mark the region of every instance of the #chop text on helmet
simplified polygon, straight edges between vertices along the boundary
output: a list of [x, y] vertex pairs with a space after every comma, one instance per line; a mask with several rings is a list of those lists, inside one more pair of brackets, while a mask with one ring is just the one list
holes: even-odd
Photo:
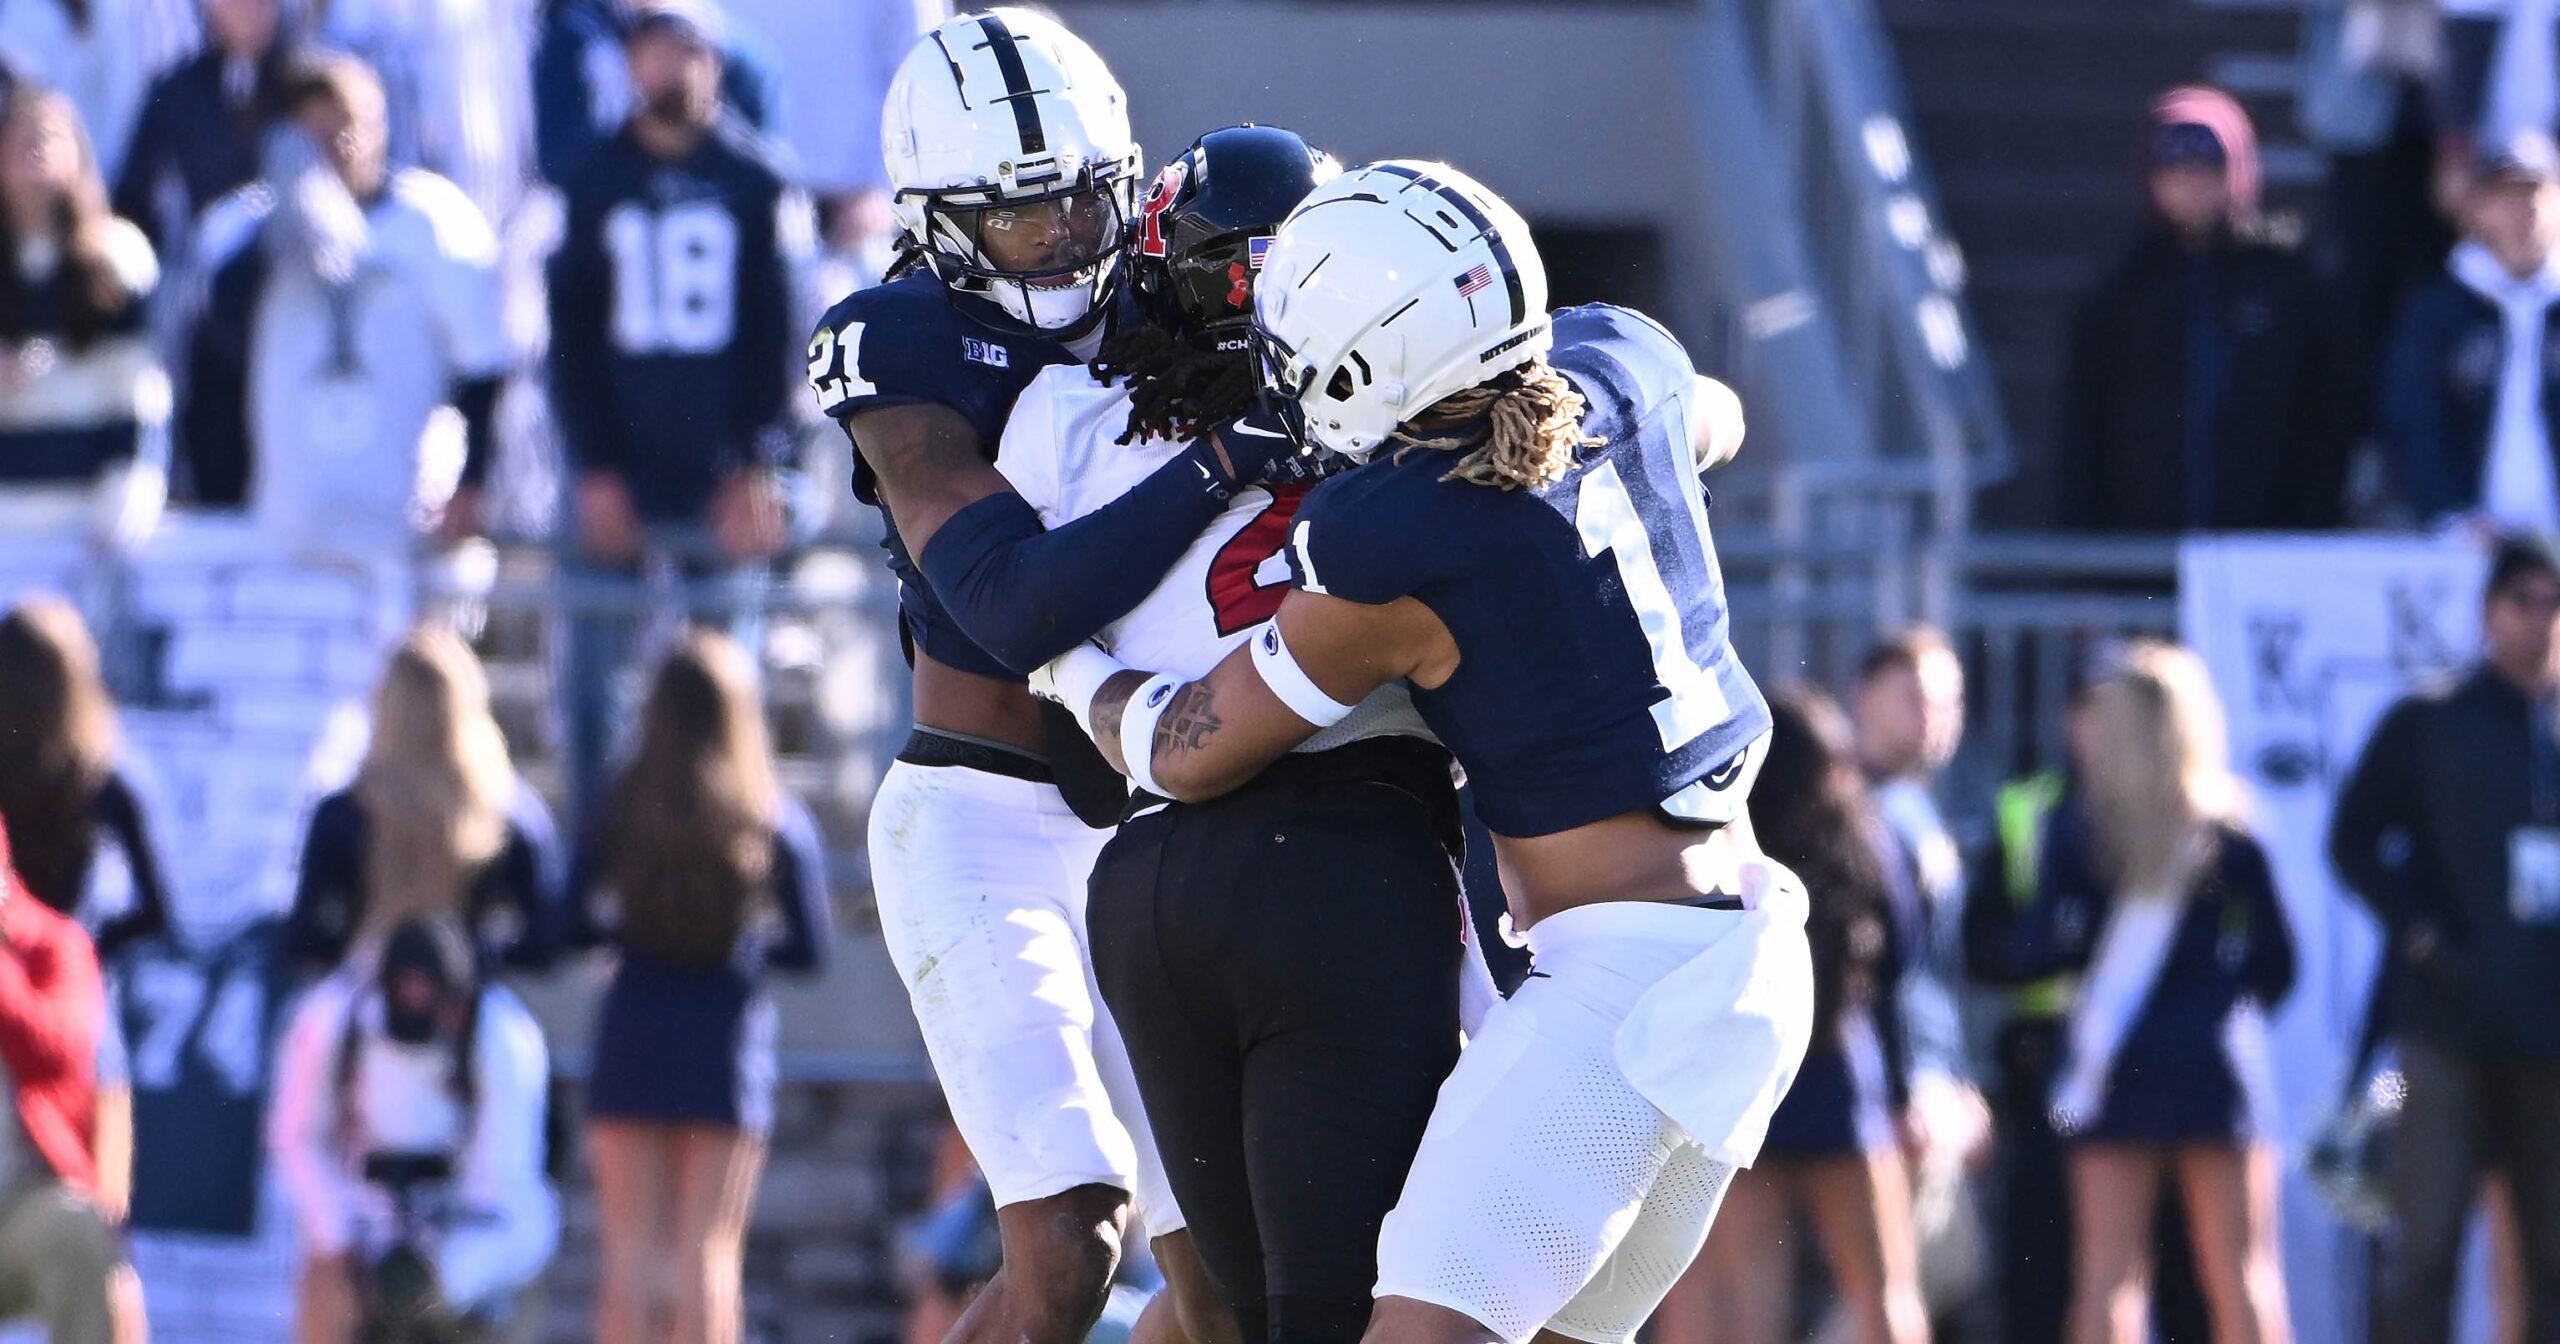
[[895, 74], [882, 112], [883, 145], [902, 251], [921, 257], [952, 290], [990, 300], [1014, 320], [1040, 332], [1072, 339], [1100, 324], [1118, 279], [1141, 154], [1130, 133], [1125, 93], [1092, 48], [1053, 20], [1025, 10], [999, 9], [948, 20], [919, 40]]
[[1390, 159], [1345, 173], [1316, 188], [1285, 220], [1269, 246], [1256, 288], [1255, 338], [1273, 400], [1301, 441], [1359, 460], [1376, 451], [1397, 427], [1445, 398], [1542, 357], [1552, 344], [1546, 275], [1523, 219], [1490, 190], [1445, 164]]

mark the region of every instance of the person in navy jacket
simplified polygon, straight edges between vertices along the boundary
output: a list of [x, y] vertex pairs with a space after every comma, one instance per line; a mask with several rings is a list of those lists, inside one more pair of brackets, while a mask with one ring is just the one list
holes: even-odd
[[2086, 690], [2068, 722], [2077, 789], [2049, 819], [2036, 902], [2001, 931], [1977, 927], [1972, 962], [1979, 977], [2014, 984], [2070, 971], [2080, 976], [2053, 1101], [2054, 1121], [2070, 1146], [2075, 1271], [2070, 1336], [2074, 1344], [2126, 1344], [2144, 1337], [2155, 1201], [2163, 1180], [2177, 1181], [2216, 1340], [2290, 1338], [2275, 1224], [2275, 1153], [2266, 1136], [2269, 1100], [2263, 1014], [2283, 1001], [2295, 978], [2295, 950], [2266, 853], [2240, 820], [2239, 785], [2230, 772], [2222, 711], [2199, 659], [2173, 644], [2134, 641]]
[[2550, 334], [2560, 302], [2560, 152], [2547, 134], [2531, 132], [2511, 137], [2480, 160], [2467, 206], [2469, 238], [2454, 249], [2445, 274], [2414, 296], [2388, 351], [2380, 393], [2380, 423], [2393, 483], [2402, 503], [2426, 522], [2479, 514], [2510, 528], [2560, 531], [2560, 454], [2552, 420], [2560, 389], [2560, 342]]

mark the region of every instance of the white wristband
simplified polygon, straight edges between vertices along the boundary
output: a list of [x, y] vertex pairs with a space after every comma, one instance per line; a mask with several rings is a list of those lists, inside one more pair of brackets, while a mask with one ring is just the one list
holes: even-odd
[[1089, 737], [1093, 732], [1092, 708], [1107, 680], [1128, 668], [1094, 644], [1078, 644], [1033, 672], [1029, 687], [1035, 695], [1061, 702], [1072, 714]]
[[1158, 673], [1140, 685], [1126, 703], [1120, 729], [1120, 742], [1128, 776], [1135, 786], [1164, 798], [1171, 796], [1157, 783], [1152, 770], [1152, 757], [1156, 728], [1173, 701], [1175, 692], [1183, 683], [1180, 678]]
[[1274, 619], [1266, 623], [1252, 641], [1252, 660], [1265, 685], [1292, 712], [1317, 728], [1330, 727], [1350, 715], [1355, 707], [1332, 699], [1301, 669], [1289, 651]]

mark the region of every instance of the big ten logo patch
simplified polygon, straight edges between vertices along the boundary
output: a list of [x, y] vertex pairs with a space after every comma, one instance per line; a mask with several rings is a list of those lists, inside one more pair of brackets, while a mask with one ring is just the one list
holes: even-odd
[[980, 339], [964, 337], [964, 356], [969, 361], [1000, 369], [1010, 368], [1010, 353], [1007, 347]]

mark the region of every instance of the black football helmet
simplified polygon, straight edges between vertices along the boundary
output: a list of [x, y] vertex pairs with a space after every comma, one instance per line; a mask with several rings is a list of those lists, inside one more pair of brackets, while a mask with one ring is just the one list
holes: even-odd
[[1251, 285], [1270, 238], [1284, 217], [1318, 185], [1341, 172], [1338, 163], [1291, 131], [1247, 124], [1209, 132], [1163, 169], [1142, 201], [1135, 229], [1133, 283], [1145, 319], [1185, 342], [1205, 349], [1240, 350], [1248, 347], [1253, 313]]

